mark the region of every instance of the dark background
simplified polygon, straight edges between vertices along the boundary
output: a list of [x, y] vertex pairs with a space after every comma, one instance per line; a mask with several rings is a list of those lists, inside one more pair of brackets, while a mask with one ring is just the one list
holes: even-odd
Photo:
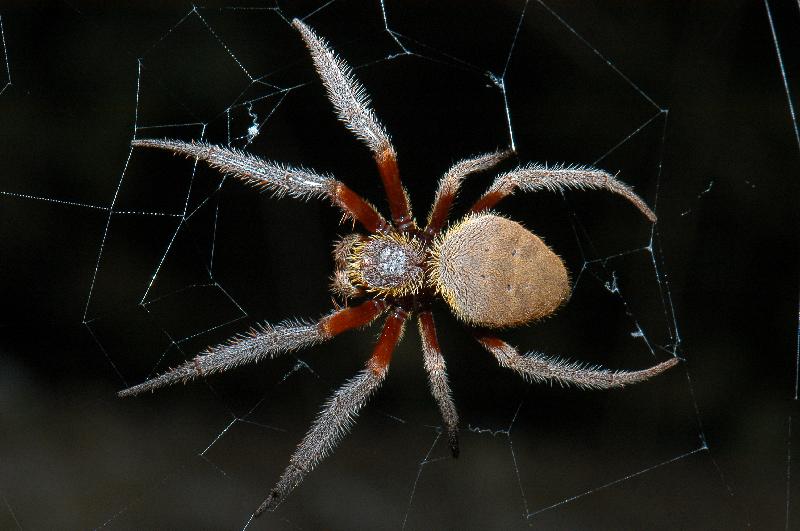
[[[336, 121], [298, 37], [283, 19], [318, 11], [307, 20], [353, 66], [393, 137], [418, 217], [427, 210], [439, 175], [461, 157], [509, 145], [502, 80], [520, 161], [596, 163], [635, 187], [660, 216], [654, 231], [625, 201], [600, 192], [520, 195], [502, 203], [501, 211], [527, 224], [563, 256], [577, 284], [571, 304], [546, 322], [502, 334], [518, 346], [617, 368], [642, 368], [675, 353], [686, 362], [649, 383], [605, 394], [527, 385], [480, 350], [443, 307], [436, 317], [462, 424], [462, 457], [454, 462], [437, 434], [438, 413], [427, 390], [415, 326], [409, 327], [384, 387], [364, 410], [353, 432], [276, 512], [252, 523], [257, 528], [539, 529], [784, 529], [798, 525], [797, 425], [791, 437], [798, 333], [798, 147], [765, 7], [762, 2], [529, 2], [505, 75], [506, 61], [525, 2], [386, 2], [388, 24], [412, 54], [404, 52], [385, 29], [379, 2], [281, 2], [277, 11], [116, 2], [114, 8], [70, 2], [0, 5], [11, 82], [0, 95], [0, 274], [3, 306], [0, 337], [0, 528], [241, 528], [272, 486], [325, 398], [363, 365], [378, 329], [343, 336], [315, 349], [139, 398], [120, 400], [114, 394], [258, 322], [318, 316], [329, 311], [330, 243], [348, 227], [337, 227], [339, 214], [323, 203], [269, 199], [199, 166], [161, 153], [129, 150], [136, 123], [139, 137], [201, 138], [245, 148], [251, 113], [263, 124], [246, 149], [260, 156], [331, 172], [384, 208], [369, 152]], [[798, 7], [790, 2], [770, 2], [792, 93], [798, 94]], [[490, 176], [479, 176], [467, 184], [462, 205], [489, 184]]]

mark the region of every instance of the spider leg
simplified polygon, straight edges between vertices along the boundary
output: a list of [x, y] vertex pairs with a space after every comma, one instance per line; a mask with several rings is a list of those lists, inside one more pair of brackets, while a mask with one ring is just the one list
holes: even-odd
[[372, 109], [369, 97], [364, 88], [355, 77], [349, 65], [334, 53], [326, 41], [320, 37], [308, 26], [297, 18], [291, 24], [299, 31], [309, 50], [317, 72], [326, 88], [328, 96], [340, 120], [361, 140], [370, 148], [376, 161], [384, 185], [393, 221], [401, 231], [413, 224], [409, 200], [400, 178], [396, 153], [389, 136]]
[[536, 382], [554, 381], [564, 385], [574, 385], [579, 388], [588, 389], [607, 389], [621, 387], [643, 381], [657, 375], [678, 363], [678, 358], [672, 358], [647, 369], [636, 371], [613, 371], [599, 367], [591, 367], [581, 364], [547, 356], [534, 352], [522, 355], [513, 347], [501, 340], [494, 337], [481, 335], [476, 338], [486, 350], [493, 354], [501, 366], [514, 370], [529, 381]]
[[277, 198], [286, 195], [301, 199], [307, 199], [313, 197], [327, 198], [347, 215], [360, 222], [367, 230], [374, 232], [385, 228], [387, 223], [374, 207], [341, 182], [328, 175], [320, 175], [302, 168], [296, 168], [275, 162], [267, 161], [238, 150], [201, 142], [188, 142], [164, 139], [134, 139], [131, 144], [136, 147], [147, 147], [163, 149], [178, 154], [204, 161], [211, 167], [219, 170], [257, 188], [271, 191]]
[[634, 205], [652, 222], [656, 222], [656, 216], [640, 197], [635, 194], [630, 187], [618, 180], [613, 176], [605, 171], [590, 167], [576, 166], [563, 166], [549, 167], [539, 164], [530, 164], [499, 175], [491, 186], [477, 202], [473, 205], [470, 211], [476, 213], [490, 209], [507, 196], [512, 194], [518, 189], [525, 191], [537, 191], [541, 190], [560, 191], [568, 189], [603, 189], [619, 195], [625, 198]]
[[398, 309], [386, 319], [381, 335], [365, 368], [335, 392], [326, 405], [291, 457], [287, 467], [277, 483], [254, 515], [258, 516], [265, 511], [273, 511], [293, 489], [299, 485], [308, 473], [328, 455], [352, 426], [355, 418], [372, 393], [380, 386], [386, 375], [393, 351], [401, 336], [407, 315], [403, 310]]
[[236, 336], [225, 343], [210, 348], [204, 353], [163, 374], [137, 385], [118, 392], [118, 396], [123, 397], [131, 396], [163, 387], [224, 371], [249, 363], [253, 363], [265, 358], [274, 358], [281, 354], [302, 349], [328, 340], [345, 331], [363, 326], [375, 319], [385, 308], [385, 302], [377, 300], [369, 300], [358, 306], [344, 308], [332, 313], [315, 323], [308, 323], [297, 321], [289, 321], [274, 325], [266, 324], [252, 330], [249, 334]]
[[332, 292], [346, 302], [347, 300], [365, 295], [365, 291], [361, 288], [354, 285], [353, 284], [350, 278], [349, 273], [346, 269], [337, 269], [331, 277], [330, 288]]
[[512, 150], [484, 154], [459, 161], [448, 170], [440, 180], [432, 208], [429, 214], [425, 232], [430, 236], [437, 234], [447, 220], [452, 205], [457, 195], [462, 182], [470, 174], [487, 170], [491, 168], [515, 152]]
[[448, 381], [445, 362], [439, 346], [433, 316], [429, 310], [419, 315], [418, 321], [424, 356], [424, 366], [427, 373], [431, 391], [437, 403], [447, 431], [449, 444], [453, 457], [457, 458], [459, 454], [458, 427], [458, 415], [452, 397], [452, 393]]

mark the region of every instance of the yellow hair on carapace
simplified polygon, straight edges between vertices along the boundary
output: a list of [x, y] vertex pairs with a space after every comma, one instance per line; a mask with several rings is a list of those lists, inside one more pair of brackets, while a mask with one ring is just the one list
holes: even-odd
[[389, 233], [379, 233], [353, 243], [348, 258], [348, 272], [351, 283], [370, 292], [389, 297], [400, 297], [416, 293], [424, 286], [425, 256], [422, 243], [403, 234], [393, 232]]

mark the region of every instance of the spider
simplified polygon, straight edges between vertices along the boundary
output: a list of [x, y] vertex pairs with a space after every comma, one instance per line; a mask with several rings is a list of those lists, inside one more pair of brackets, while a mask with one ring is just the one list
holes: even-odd
[[[367, 93], [354, 76], [350, 67], [305, 23], [295, 18], [291, 23], [303, 39], [339, 119], [373, 152], [389, 204], [391, 222], [382, 216], [376, 208], [334, 177], [261, 159], [238, 150], [206, 143], [162, 139], [133, 139], [132, 146], [157, 148], [203, 161], [222, 172], [278, 196], [326, 198], [368, 233], [347, 235], [334, 245], [335, 268], [330, 289], [346, 303], [315, 322], [294, 320], [260, 326], [209, 349], [192, 360], [147, 381], [119, 392], [121, 398], [220, 372], [321, 343], [351, 329], [361, 328], [384, 314], [383, 329], [365, 368], [333, 394], [291, 457], [288, 466], [255, 514], [274, 510], [333, 449], [351, 427], [357, 414], [386, 377], [392, 354], [410, 317], [416, 313], [430, 390], [439, 408], [453, 457], [458, 457], [458, 416], [452, 397], [431, 309], [435, 300], [442, 298], [458, 318], [472, 328], [475, 338], [502, 366], [515, 371], [528, 381], [553, 382], [588, 389], [610, 389], [646, 380], [677, 364], [676, 357], [640, 371], [614, 371], [533, 353], [525, 354], [491, 334], [490, 330], [514, 327], [548, 317], [568, 300], [571, 288], [565, 264], [541, 239], [518, 223], [490, 210], [501, 200], [517, 191], [603, 189], [626, 198], [653, 223], [657, 217], [630, 188], [605, 171], [589, 167], [528, 164], [501, 174], [461, 220], [445, 228], [452, 205], [465, 177], [490, 169], [514, 153], [511, 149], [471, 157], [454, 164], [441, 179], [425, 227], [418, 225], [411, 213], [408, 195], [401, 182], [396, 154], [388, 134], [373, 112]], [[361, 298], [366, 301], [350, 306], [348, 300]]]

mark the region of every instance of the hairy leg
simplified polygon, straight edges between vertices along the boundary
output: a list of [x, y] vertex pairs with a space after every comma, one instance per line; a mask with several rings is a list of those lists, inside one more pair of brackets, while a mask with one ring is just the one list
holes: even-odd
[[487, 170], [493, 167], [515, 152], [510, 150], [479, 155], [458, 162], [449, 169], [441, 179], [435, 197], [433, 205], [429, 214], [425, 231], [429, 236], [436, 235], [447, 220], [452, 205], [457, 195], [462, 182], [470, 174]]
[[299, 31], [309, 50], [316, 69], [327, 91], [328, 96], [340, 120], [361, 140], [370, 148], [377, 163], [387, 196], [393, 220], [398, 229], [403, 230], [413, 224], [408, 196], [401, 182], [397, 162], [397, 156], [388, 134], [376, 116], [364, 87], [358, 82], [348, 64], [335, 54], [325, 40], [319, 37], [308, 25], [295, 18], [291, 24]]
[[393, 223], [399, 231], [407, 232], [410, 228], [415, 227], [408, 194], [401, 182], [396, 153], [392, 147], [375, 156], [387, 198]]
[[359, 297], [365, 295], [365, 291], [361, 288], [354, 285], [350, 278], [349, 272], [345, 269], [337, 269], [331, 277], [330, 287], [331, 291], [341, 299], [345, 301], [349, 299]]
[[427, 373], [431, 391], [436, 401], [446, 428], [450, 449], [454, 458], [459, 457], [458, 424], [458, 415], [452, 397], [452, 393], [448, 381], [445, 362], [439, 346], [433, 316], [430, 311], [420, 313], [418, 321], [424, 356], [424, 366]]
[[131, 396], [163, 387], [216, 373], [223, 372], [244, 364], [257, 362], [264, 358], [273, 358], [281, 354], [302, 349], [328, 340], [345, 331], [363, 326], [375, 319], [385, 308], [385, 303], [377, 300], [370, 300], [358, 306], [341, 309], [332, 313], [315, 323], [306, 323], [298, 321], [290, 321], [274, 325], [263, 325], [245, 335], [236, 336], [227, 342], [210, 348], [203, 354], [169, 371], [135, 386], [120, 391], [117, 396], [124, 397]]
[[539, 164], [529, 164], [498, 176], [490, 188], [485, 193], [471, 208], [471, 212], [481, 212], [492, 208], [501, 200], [519, 189], [523, 191], [537, 191], [541, 190], [558, 191], [569, 189], [603, 189], [619, 195], [625, 198], [634, 205], [652, 222], [656, 222], [656, 216], [638, 195], [633, 192], [631, 188], [605, 171], [589, 167], [575, 166], [561, 166], [549, 167]]
[[293, 489], [299, 485], [308, 473], [328, 455], [352, 426], [354, 419], [373, 392], [377, 389], [385, 378], [392, 353], [402, 334], [406, 313], [398, 310], [387, 318], [381, 335], [365, 368], [335, 392], [323, 409], [319, 416], [298, 446], [291, 458], [288, 466], [277, 483], [261, 506], [256, 511], [256, 516], [266, 511], [273, 511]]
[[613, 371], [597, 367], [588, 367], [584, 364], [570, 362], [556, 358], [548, 357], [538, 353], [530, 353], [522, 355], [513, 347], [499, 339], [489, 336], [477, 336], [478, 340], [484, 348], [494, 355], [500, 365], [513, 370], [523, 376], [526, 380], [534, 382], [543, 382], [554, 381], [564, 385], [572, 385], [585, 389], [607, 389], [621, 387], [643, 381], [657, 375], [678, 363], [678, 358], [672, 358], [650, 368], [638, 371]]
[[387, 223], [374, 207], [341, 182], [330, 176], [317, 174], [308, 170], [264, 160], [244, 152], [229, 148], [201, 142], [186, 142], [175, 140], [137, 139], [131, 142], [133, 146], [163, 149], [178, 154], [204, 161], [210, 166], [257, 188], [270, 191], [277, 197], [288, 195], [295, 198], [306, 199], [313, 197], [326, 198], [343, 211], [346, 217], [350, 217], [361, 223], [368, 231], [373, 232], [386, 228]]
[[348, 269], [350, 256], [353, 248], [357, 243], [367, 240], [363, 235], [353, 233], [345, 236], [338, 240], [334, 246], [333, 256], [336, 268], [332, 277], [330, 287], [332, 292], [344, 300], [361, 296], [365, 294], [364, 290], [354, 285], [351, 280]]

